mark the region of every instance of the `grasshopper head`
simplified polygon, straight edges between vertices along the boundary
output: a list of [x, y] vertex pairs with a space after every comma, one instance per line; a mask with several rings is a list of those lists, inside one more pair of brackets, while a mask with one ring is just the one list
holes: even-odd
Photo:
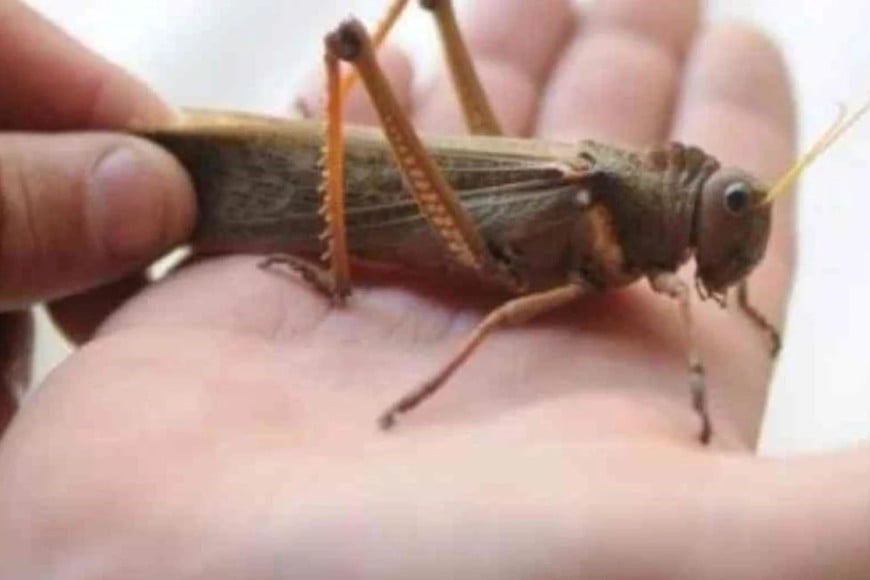
[[837, 120], [770, 188], [765, 188], [744, 172], [733, 169], [719, 170], [707, 180], [696, 208], [692, 234], [698, 268], [698, 280], [708, 294], [720, 295], [730, 286], [744, 278], [761, 259], [765, 251], [770, 229], [772, 202], [791, 188], [802, 173], [870, 111], [870, 99], [851, 114], [842, 106]]
[[693, 231], [698, 280], [709, 295], [720, 295], [729, 287], [746, 277], [762, 258], [765, 252], [771, 225], [771, 204], [767, 203], [768, 190], [752, 177], [740, 170], [727, 168], [719, 170], [710, 177], [703, 188], [696, 210]]

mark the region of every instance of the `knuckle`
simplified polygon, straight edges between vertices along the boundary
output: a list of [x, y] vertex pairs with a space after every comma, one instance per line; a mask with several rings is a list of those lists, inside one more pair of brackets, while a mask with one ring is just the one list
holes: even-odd
[[16, 152], [16, 148], [12, 145], [0, 148], [0, 283], [3, 295], [14, 294], [13, 288], [28, 288], [39, 270], [39, 265], [46, 261], [46, 244], [40, 228], [35, 205], [38, 201], [42, 186], [38, 173], [31, 170], [23, 156]]

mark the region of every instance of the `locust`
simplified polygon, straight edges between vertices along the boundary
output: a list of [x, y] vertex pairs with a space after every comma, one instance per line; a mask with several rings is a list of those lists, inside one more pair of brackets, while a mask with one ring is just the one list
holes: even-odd
[[[779, 332], [750, 302], [746, 279], [764, 255], [771, 227], [772, 201], [789, 189], [804, 169], [858, 120], [870, 106], [840, 118], [797, 163], [770, 188], [742, 169], [726, 167], [699, 148], [675, 143], [637, 152], [591, 141], [570, 144], [504, 137], [478, 77], [449, 0], [420, 0], [421, 6], [434, 14], [466, 125], [473, 137], [420, 138], [402, 110], [377, 61], [376, 51], [409, 2], [393, 0], [385, 17], [371, 34], [357, 19], [348, 19], [324, 38], [326, 95], [323, 120], [294, 120], [219, 111], [192, 111], [175, 123], [137, 128], [137, 133], [157, 142], [176, 156], [192, 176], [200, 208], [193, 246], [209, 251], [271, 251], [265, 266], [288, 265], [342, 307], [351, 291], [350, 257], [469, 279], [507, 298], [481, 321], [438, 372], [386, 409], [377, 422], [385, 429], [437, 392], [495, 329], [524, 322], [592, 294], [647, 280], [654, 291], [677, 301], [683, 330], [692, 404], [700, 419], [699, 440], [707, 444], [713, 435], [701, 357], [695, 344], [691, 286], [676, 273], [684, 263], [695, 260], [695, 288], [700, 297], [724, 304], [727, 292], [735, 288], [739, 307], [767, 337], [772, 355], [780, 348]], [[380, 129], [345, 126], [341, 118], [343, 97], [360, 82], [379, 116]], [[350, 73], [342, 74], [341, 62], [352, 64]]]

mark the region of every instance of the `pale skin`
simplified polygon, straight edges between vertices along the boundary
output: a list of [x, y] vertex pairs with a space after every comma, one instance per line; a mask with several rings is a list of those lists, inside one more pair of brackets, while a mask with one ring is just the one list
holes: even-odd
[[[297, 278], [257, 270], [258, 257], [239, 256], [201, 261], [150, 287], [135, 271], [188, 234], [194, 212], [189, 183], [171, 159], [152, 147], [117, 135], [33, 136], [11, 130], [118, 128], [131, 119], [167, 114], [159, 101], [137, 82], [73, 44], [17, 2], [0, 3], [0, 77], [20, 79], [15, 91], [0, 90], [0, 153], [5, 214], [0, 261], [0, 302], [7, 310], [47, 300], [58, 323], [80, 341], [96, 335], [53, 374], [12, 421], [0, 443], [0, 577], [7, 578], [834, 578], [866, 578], [870, 573], [870, 452], [864, 449], [810, 458], [762, 460], [753, 455], [771, 367], [763, 339], [737, 311], [696, 304], [700, 353], [706, 358], [717, 435], [709, 449], [697, 443], [698, 418], [690, 409], [676, 306], [642, 284], [622, 293], [591, 298], [532, 325], [495, 334], [437, 398], [410, 416], [392, 434], [379, 433], [373, 421], [386, 404], [434, 370], [495, 300], [391, 274], [360, 275], [347, 308], [339, 311]], [[672, 137], [704, 147], [722, 160], [772, 180], [793, 157], [792, 101], [780, 56], [759, 33], [741, 26], [701, 28], [695, 2], [608, 0], [576, 17], [566, 1], [482, 0], [465, 28], [506, 130], [575, 140], [589, 136], [640, 148]], [[781, 321], [792, 264], [792, 199], [777, 200], [776, 230], [765, 261], [751, 282], [760, 309]], [[96, 159], [121, 143], [135, 146], [150, 167], [119, 176], [107, 191], [133, 205], [105, 220], [93, 219], [81, 185]], [[386, 58], [399, 92], [421, 127], [462, 130], [446, 80], [419, 94], [410, 93], [408, 62], [394, 52]], [[69, 87], [61, 97], [35, 79], [48, 75]], [[520, 24], [534, 21], [538, 37], [520, 33]]]

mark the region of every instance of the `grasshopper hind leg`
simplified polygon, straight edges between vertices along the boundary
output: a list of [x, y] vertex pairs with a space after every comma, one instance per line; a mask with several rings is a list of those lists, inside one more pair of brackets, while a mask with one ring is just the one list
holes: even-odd
[[318, 291], [330, 298], [335, 305], [342, 306], [351, 292], [350, 285], [342, 285], [336, 278], [331, 270], [319, 264], [305, 258], [288, 254], [273, 254], [264, 259], [260, 264], [260, 268], [267, 270], [277, 266], [285, 266], [301, 275], [304, 280], [310, 284]]
[[[403, 13], [408, 4], [409, 0], [391, 0], [386, 12], [375, 28], [371, 35], [373, 48], [376, 50], [382, 46], [391, 31]], [[351, 68], [344, 76], [341, 81], [341, 92], [342, 96], [346, 96], [359, 79], [359, 75], [356, 69]]]
[[[452, 0], [419, 0], [420, 6], [433, 14], [451, 78], [463, 115], [466, 127], [472, 134], [487, 135], [502, 135], [503, 131], [484, 89], [458, 23]], [[371, 34], [371, 46], [376, 50], [381, 46], [408, 5], [409, 0], [391, 0], [384, 16], [378, 23]], [[346, 95], [360, 78], [359, 72], [352, 68], [342, 80], [341, 87], [342, 94]]]
[[327, 36], [327, 49], [336, 58], [352, 64], [357, 71], [376, 112], [395, 161], [405, 181], [406, 189], [415, 202], [420, 213], [440, 239], [446, 252], [458, 266], [495, 282], [512, 291], [519, 289], [521, 284], [507, 273], [491, 253], [484, 238], [438, 165], [429, 153], [400, 104], [376, 58], [370, 36], [359, 20], [349, 19], [341, 24], [334, 32]]
[[487, 135], [502, 135], [503, 131], [484, 89], [458, 24], [452, 0], [420, 0], [421, 6], [433, 13], [444, 50], [445, 56], [455, 91], [461, 107], [466, 126], [472, 134]]
[[327, 47], [324, 57], [327, 83], [325, 109], [324, 142], [320, 165], [322, 176], [319, 192], [321, 200], [320, 214], [326, 226], [320, 237], [325, 244], [325, 250], [321, 258], [329, 264], [328, 268], [307, 259], [292, 255], [278, 254], [268, 257], [261, 266], [266, 268], [276, 265], [285, 265], [298, 272], [317, 289], [331, 297], [334, 304], [343, 305], [351, 290], [348, 252], [346, 238], [344, 194], [344, 145], [341, 114], [342, 98], [339, 64], [337, 57]]

